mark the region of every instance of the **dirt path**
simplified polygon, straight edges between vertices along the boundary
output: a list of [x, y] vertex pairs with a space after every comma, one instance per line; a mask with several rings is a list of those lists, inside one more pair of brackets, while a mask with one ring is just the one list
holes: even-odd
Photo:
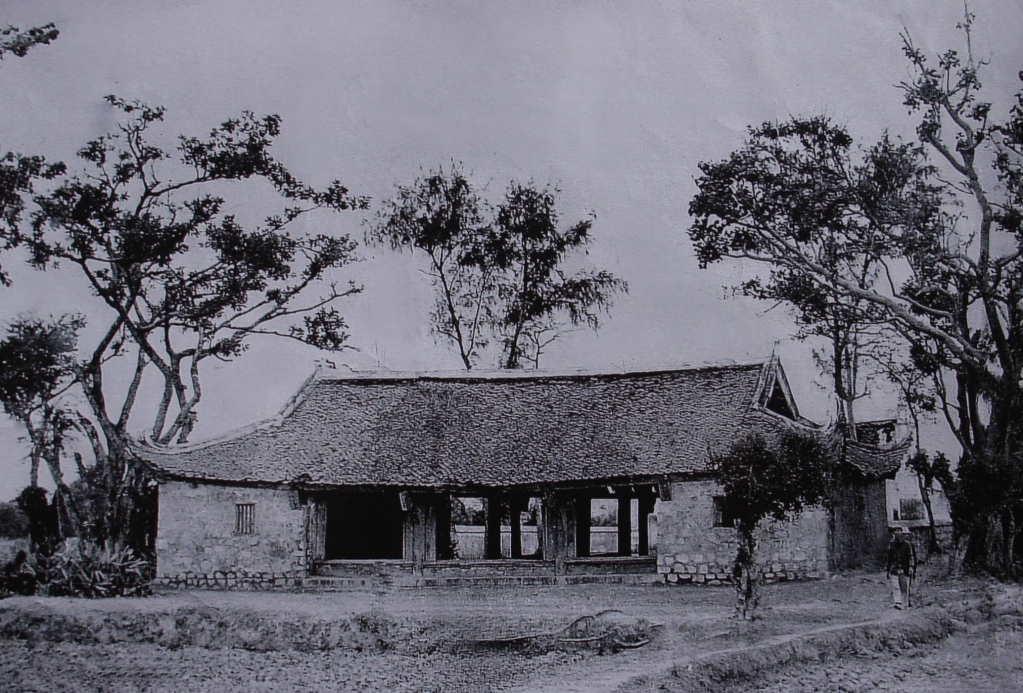
[[[761, 677], [755, 683], [755, 690], [765, 693], [808, 693], [820, 691], [834, 691], [844, 693], [864, 693], [880, 691], [892, 693], [1005, 693], [1023, 690], [1023, 631], [1009, 629], [989, 629], [955, 635], [932, 646], [907, 648], [900, 653], [887, 656], [874, 655], [850, 657], [813, 667], [793, 667]], [[718, 688], [719, 693], [744, 693], [752, 688], [747, 683], [740, 685]]]
[[[893, 622], [912, 621], [918, 612], [902, 613], [890, 609], [883, 575], [861, 574], [812, 583], [772, 585], [765, 591], [763, 620], [741, 632], [731, 619], [733, 593], [728, 589], [619, 586], [581, 586], [564, 589], [440, 590], [383, 594], [178, 593], [145, 600], [12, 599], [0, 602], [0, 621], [16, 626], [0, 642], [0, 691], [88, 691], [166, 693], [183, 690], [222, 693], [245, 690], [285, 693], [316, 690], [391, 693], [505, 691], [560, 693], [667, 690], [736, 693], [764, 688], [772, 693], [821, 690], [842, 691], [820, 673], [826, 669], [850, 690], [868, 680], [855, 677], [859, 669], [878, 666], [875, 679], [898, 681], [907, 674], [884, 659], [850, 659], [845, 651], [836, 654], [833, 664], [780, 671], [770, 661], [775, 652], [808, 640], [841, 640], [843, 632], [857, 627], [888, 633]], [[481, 651], [460, 649], [459, 643], [557, 630], [583, 615], [611, 608], [665, 626], [661, 636], [646, 647], [602, 656], [593, 651]], [[988, 588], [985, 583], [921, 582], [920, 603], [938, 613], [944, 605], [976, 601]], [[748, 659], [763, 658], [768, 677], [706, 688], [689, 685], [723, 662]], [[343, 638], [323, 652], [303, 631], [323, 620], [342, 623]], [[250, 630], [259, 625], [276, 633], [269, 651], [253, 651]], [[152, 636], [168, 618], [175, 623], [176, 640]], [[985, 688], [979, 685], [935, 691], [985, 693], [1016, 688]], [[954, 665], [934, 659], [929, 666], [942, 673]], [[924, 689], [890, 688], [894, 693], [922, 693]], [[223, 629], [201, 629], [223, 621]], [[975, 619], [991, 618], [976, 611]]]
[[736, 656], [824, 634], [865, 627], [883, 625], [896, 620], [903, 615], [893, 610], [880, 619], [821, 626], [783, 635], [768, 637], [756, 643], [715, 649], [722, 636], [713, 637], [693, 642], [683, 642], [677, 637], [665, 636], [656, 646], [632, 653], [619, 654], [602, 660], [588, 659], [559, 672], [559, 682], [545, 682], [535, 677], [514, 693], [611, 693], [631, 684], [659, 678], [671, 672], [713, 657]]

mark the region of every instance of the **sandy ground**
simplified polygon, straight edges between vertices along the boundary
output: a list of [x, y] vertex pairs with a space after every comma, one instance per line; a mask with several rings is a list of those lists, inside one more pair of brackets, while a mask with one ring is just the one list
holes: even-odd
[[[159, 614], [199, 606], [223, 612], [250, 612], [272, 617], [328, 619], [373, 611], [425, 625], [440, 647], [423, 652], [283, 651], [259, 652], [241, 648], [167, 647], [145, 643], [88, 644], [70, 641], [0, 639], [0, 691], [275, 691], [392, 691], [608, 691], [632, 677], [659, 670], [681, 656], [719, 648], [749, 646], [773, 637], [866, 621], [904, 618], [904, 613], [891, 610], [883, 575], [854, 575], [832, 580], [767, 586], [764, 592], [763, 620], [753, 629], [739, 632], [731, 619], [733, 592], [727, 588], [592, 585], [560, 588], [506, 588], [498, 590], [438, 589], [384, 593], [349, 592], [312, 594], [191, 592], [167, 594], [143, 600], [96, 600], [21, 598], [0, 601], [0, 616], [43, 620], [49, 615], [114, 618], [141, 613]], [[956, 643], [902, 656], [842, 659], [832, 664], [777, 672], [764, 678], [754, 689], [775, 692], [888, 690], [901, 693], [1018, 691], [1019, 670], [1004, 666], [1009, 651], [1021, 649], [1018, 637], [982, 643], [956, 636]], [[609, 608], [664, 625], [659, 638], [641, 649], [603, 655], [587, 651], [533, 653], [483, 651], [460, 652], [453, 645], [475, 639], [513, 636], [563, 626], [577, 617]], [[920, 605], [941, 603], [978, 592], [977, 584], [922, 582], [917, 594]]]

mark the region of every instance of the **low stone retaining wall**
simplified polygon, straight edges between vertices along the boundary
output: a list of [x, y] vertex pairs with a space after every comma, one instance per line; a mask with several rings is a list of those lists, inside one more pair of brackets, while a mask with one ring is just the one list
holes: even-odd
[[[697, 584], [715, 586], [733, 583], [732, 566], [717, 565], [670, 563], [666, 561], [659, 565], [659, 570], [664, 576], [666, 582], [670, 584]], [[770, 564], [761, 569], [761, 578], [766, 583], [800, 580], [811, 580], [830, 577], [830, 571], [820, 570], [817, 561], [798, 561]], [[675, 557], [666, 556], [665, 559], [672, 559]]]

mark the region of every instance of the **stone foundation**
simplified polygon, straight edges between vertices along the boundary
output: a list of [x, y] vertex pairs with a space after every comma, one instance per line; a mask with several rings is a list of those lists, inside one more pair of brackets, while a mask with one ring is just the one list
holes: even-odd
[[[734, 559], [737, 551], [736, 532], [732, 527], [715, 527], [714, 497], [722, 493], [716, 481], [702, 480], [671, 483], [671, 500], [658, 501], [657, 508], [658, 547], [657, 570], [671, 584], [689, 583], [720, 586], [731, 582]], [[767, 521], [759, 531], [759, 557], [763, 579], [768, 582], [820, 578], [829, 575], [828, 553], [829, 521], [825, 510], [812, 509], [791, 522]]]
[[189, 572], [172, 576], [162, 576], [156, 580], [156, 584], [164, 587], [184, 589], [189, 588], [237, 589], [272, 589], [301, 587], [306, 572], [302, 571], [291, 573], [256, 573], [228, 571], [216, 571], [211, 574], [197, 574]]

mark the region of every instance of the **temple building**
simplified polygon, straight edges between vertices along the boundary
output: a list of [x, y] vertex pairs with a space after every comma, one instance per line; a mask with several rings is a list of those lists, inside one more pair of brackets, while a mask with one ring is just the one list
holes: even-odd
[[[800, 415], [780, 363], [775, 358], [754, 364], [697, 367], [649, 372], [538, 374], [525, 371], [448, 375], [366, 375], [324, 370], [313, 376], [276, 418], [216, 440], [175, 449], [138, 449], [159, 480], [157, 574], [170, 586], [305, 585], [555, 583], [650, 580], [719, 584], [729, 580], [735, 548], [734, 531], [720, 504], [721, 490], [710, 475], [712, 458], [749, 433], [770, 439], [787, 429], [822, 430]], [[842, 509], [811, 509], [794, 521], [766, 525], [762, 547], [765, 577], [780, 580], [820, 576], [878, 550], [887, 532], [885, 503], [857, 503], [894, 471], [870, 461], [880, 446], [860, 445], [861, 476], [847, 475], [851, 488]]]

